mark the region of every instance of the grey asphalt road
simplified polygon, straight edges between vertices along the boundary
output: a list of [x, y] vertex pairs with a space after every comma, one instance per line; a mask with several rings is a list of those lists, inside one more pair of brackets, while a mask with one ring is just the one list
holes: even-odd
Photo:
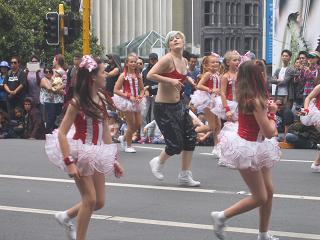
[[[185, 240], [198, 239], [203, 240], [214, 239], [211, 223], [209, 216], [210, 212], [216, 210], [222, 210], [245, 196], [248, 191], [237, 171], [218, 166], [210, 154], [211, 147], [197, 147], [193, 158], [193, 174], [196, 179], [201, 181], [201, 188], [182, 188], [177, 186], [177, 177], [180, 164], [179, 156], [173, 156], [165, 166], [165, 180], [161, 182], [155, 180], [150, 172], [148, 162], [161, 151], [162, 145], [136, 145], [137, 153], [133, 154], [125, 153], [120, 154], [121, 161], [125, 168], [125, 176], [119, 180], [108, 176], [106, 187], [106, 206], [94, 214], [89, 229], [87, 240]], [[74, 183], [66, 175], [56, 168], [47, 160], [44, 150], [44, 141], [20, 140], [0, 140], [1, 157], [0, 164], [0, 240], [47, 240], [66, 239], [64, 230], [54, 221], [53, 214], [57, 211], [61, 211], [79, 201], [79, 194]], [[273, 169], [273, 176], [276, 192], [270, 229], [282, 239], [320, 239], [319, 220], [320, 213], [319, 174], [311, 172], [310, 167], [312, 160], [317, 156], [317, 151], [311, 150], [294, 150], [283, 150], [282, 159]], [[242, 240], [257, 239], [258, 217], [256, 210], [231, 219], [228, 223], [227, 239], [234, 240]]]

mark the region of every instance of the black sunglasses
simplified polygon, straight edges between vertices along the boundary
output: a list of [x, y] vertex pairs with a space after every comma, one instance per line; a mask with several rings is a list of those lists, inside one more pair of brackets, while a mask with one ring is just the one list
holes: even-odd
[[14, 61], [11, 61], [11, 64], [17, 64], [19, 62]]

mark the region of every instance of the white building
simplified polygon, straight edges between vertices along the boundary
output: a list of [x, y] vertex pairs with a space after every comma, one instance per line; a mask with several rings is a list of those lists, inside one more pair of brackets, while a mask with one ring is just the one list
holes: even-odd
[[91, 0], [91, 29], [94, 35], [98, 37], [99, 41], [105, 48], [106, 53], [112, 53], [115, 47], [120, 45], [137, 37], [145, 34], [153, 30], [164, 36], [171, 30], [177, 30], [184, 31], [184, 0]]

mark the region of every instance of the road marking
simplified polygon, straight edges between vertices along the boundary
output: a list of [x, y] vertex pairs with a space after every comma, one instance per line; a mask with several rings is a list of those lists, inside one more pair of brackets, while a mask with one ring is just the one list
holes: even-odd
[[[286, 159], [282, 159], [279, 161], [284, 162], [291, 162], [306, 163], [311, 163], [314, 161], [310, 160], [302, 160]], [[138, 146], [136, 145], [133, 147], [138, 148], [144, 149], [157, 150], [163, 150], [164, 148], [151, 147], [143, 146]], [[201, 155], [207, 155], [211, 156], [214, 154], [210, 153], [198, 153]]]
[[[251, 195], [247, 192], [243, 191], [228, 191], [208, 189], [196, 188], [171, 187], [165, 186], [144, 185], [138, 184], [116, 183], [107, 183], [106, 181], [105, 186], [122, 187], [130, 188], [145, 189], [157, 190], [174, 191], [186, 192], [205, 193], [211, 193], [237, 195], [246, 195], [244, 196]], [[10, 179], [23, 180], [40, 181], [49, 182], [72, 183], [74, 183], [74, 180], [70, 179], [45, 178], [41, 177], [22, 176], [14, 175], [8, 175], [0, 174], [0, 178]], [[274, 194], [274, 198], [292, 199], [301, 200], [307, 200], [320, 201], [320, 197], [318, 196], [297, 195], [283, 194]]]
[[[92, 219], [118, 222], [122, 222], [140, 224], [152, 225], [170, 227], [174, 227], [194, 229], [205, 230], [211, 230], [213, 229], [212, 225], [199, 224], [193, 223], [178, 222], [170, 221], [165, 221], [149, 219], [139, 218], [123, 217], [119, 216], [99, 215], [95, 214], [92, 215]], [[5, 211], [40, 214], [49, 215], [53, 215], [59, 211], [44, 209], [25, 208], [9, 206], [0, 205], [0, 210]], [[276, 231], [270, 231], [271, 234], [281, 237], [287, 237], [292, 238], [305, 239], [320, 240], [320, 235], [303, 233], [292, 232]], [[235, 227], [227, 227], [226, 232], [240, 233], [251, 234], [257, 234], [258, 230], [256, 229]]]
[[[311, 163], [314, 161], [310, 160], [302, 160], [286, 159], [280, 159], [280, 162], [292, 162], [307, 163]], [[201, 155], [207, 155], [211, 156], [214, 154], [210, 153], [198, 153]]]

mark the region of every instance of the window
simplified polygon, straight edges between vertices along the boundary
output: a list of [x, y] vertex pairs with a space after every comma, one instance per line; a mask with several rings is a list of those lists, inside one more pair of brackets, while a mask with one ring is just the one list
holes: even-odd
[[252, 38], [250, 37], [245, 37], [244, 40], [244, 51], [246, 52], [252, 50]]
[[228, 1], [226, 4], [226, 24], [229, 25], [231, 24], [231, 5]]
[[213, 2], [211, 1], [205, 1], [204, 4], [204, 25], [207, 26], [213, 25]]
[[253, 41], [253, 47], [252, 48], [253, 52], [257, 54], [259, 51], [258, 52], [259, 48], [258, 50], [259, 46], [259, 41], [258, 37], [255, 37]]
[[230, 44], [230, 49], [235, 50], [236, 49], [235, 38], [236, 37], [231, 37]]
[[252, 8], [252, 4], [245, 4], [245, 26], [249, 26], [253, 25], [253, 19]]
[[237, 16], [236, 9], [236, 5], [237, 4], [233, 3], [231, 5], [231, 24], [236, 25], [237, 23]]
[[235, 45], [236, 43], [235, 49], [238, 50], [240, 49], [240, 40], [241, 42], [240, 37], [238, 37], [237, 36], [236, 41]]
[[259, 26], [259, 19], [258, 21], [259, 17], [259, 7], [256, 3], [253, 7], [253, 25], [257, 27]]
[[214, 43], [214, 47], [212, 51], [219, 54], [222, 52], [221, 49], [222, 51], [221, 46], [221, 39], [217, 38], [215, 38]]
[[230, 50], [231, 49], [230, 46], [230, 38], [228, 37], [225, 38], [225, 43], [226, 51]]
[[239, 2], [236, 7], [237, 17], [237, 24], [241, 24], [242, 21], [241, 20], [242, 15], [241, 12], [241, 5]]
[[217, 24], [221, 24], [221, 20], [220, 15], [221, 17], [220, 11], [221, 13], [220, 6], [220, 2], [218, 1], [214, 3], [214, 23]]
[[204, 54], [208, 54], [211, 53], [211, 52], [213, 48], [213, 39], [211, 38], [205, 38], [204, 41]]

